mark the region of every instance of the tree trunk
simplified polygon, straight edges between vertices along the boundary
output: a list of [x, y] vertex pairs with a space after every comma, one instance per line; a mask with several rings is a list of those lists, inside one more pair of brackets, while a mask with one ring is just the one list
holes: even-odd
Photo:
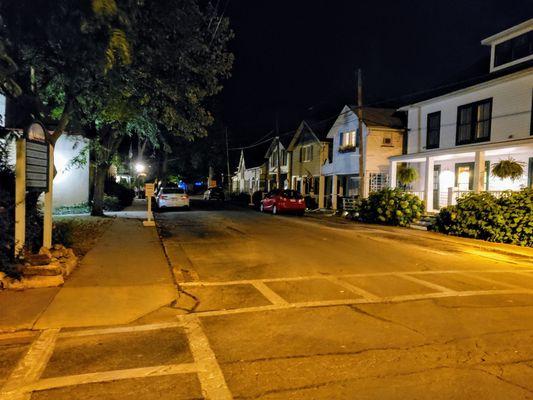
[[96, 216], [103, 216], [104, 214], [103, 210], [104, 202], [104, 190], [105, 182], [107, 175], [109, 167], [107, 164], [100, 164], [96, 166], [94, 183], [93, 202], [92, 201], [91, 215]]

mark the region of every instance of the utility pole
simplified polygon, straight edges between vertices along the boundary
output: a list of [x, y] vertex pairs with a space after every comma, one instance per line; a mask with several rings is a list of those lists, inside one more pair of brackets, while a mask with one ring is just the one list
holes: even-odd
[[228, 136], [228, 130], [226, 126], [225, 131], [225, 137], [226, 151], [227, 171], [227, 179], [228, 193], [231, 193], [231, 183], [230, 168], [229, 155]]
[[362, 104], [363, 106], [362, 91], [362, 72], [360, 67], [357, 72], [357, 105], [358, 127], [359, 155], [359, 196], [361, 199], [365, 197], [366, 187], [366, 176], [364, 162], [364, 147], [363, 122], [363, 111]]
[[281, 170], [280, 172], [281, 160], [280, 142], [279, 135], [279, 127], [278, 114], [276, 111], [276, 116], [275, 123], [276, 127], [277, 155], [277, 173], [276, 175], [277, 189], [281, 189]]

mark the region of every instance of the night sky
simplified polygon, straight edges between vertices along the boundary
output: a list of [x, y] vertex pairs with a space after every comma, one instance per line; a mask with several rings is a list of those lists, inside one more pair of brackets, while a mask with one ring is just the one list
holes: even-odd
[[[400, 106], [405, 100], [399, 97], [465, 77], [488, 72], [489, 49], [479, 43], [482, 39], [527, 19], [533, 17], [533, 0], [458, 0], [436, 1], [428, 0], [398, 1], [334, 0], [327, 1], [309, 0], [229, 0], [226, 11], [235, 34], [231, 48], [235, 55], [233, 75], [226, 83], [220, 98], [225, 122], [231, 128], [231, 145], [246, 145], [272, 129], [278, 111], [281, 132], [296, 129], [300, 119], [309, 116], [328, 117], [340, 111], [344, 103], [355, 103], [355, 71], [357, 67], [363, 68], [364, 98], [366, 103], [374, 103], [384, 99], [397, 99], [393, 102]], [[220, 0], [221, 9], [227, 0]]]

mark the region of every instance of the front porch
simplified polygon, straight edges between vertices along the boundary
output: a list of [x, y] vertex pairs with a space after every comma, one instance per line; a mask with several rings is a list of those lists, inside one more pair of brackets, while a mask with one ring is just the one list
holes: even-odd
[[[418, 170], [419, 176], [416, 181], [408, 185], [407, 190], [417, 195], [426, 202], [426, 211], [434, 212], [445, 206], [455, 204], [457, 197], [470, 192], [479, 192], [486, 191], [498, 196], [503, 192], [509, 190], [516, 191], [533, 184], [533, 138], [505, 142], [470, 146], [459, 148], [445, 149], [392, 157], [390, 163], [391, 188], [397, 186], [397, 172], [398, 164], [405, 163]], [[493, 165], [510, 157], [524, 165], [524, 174], [518, 180], [503, 179], [493, 176], [490, 171]]]

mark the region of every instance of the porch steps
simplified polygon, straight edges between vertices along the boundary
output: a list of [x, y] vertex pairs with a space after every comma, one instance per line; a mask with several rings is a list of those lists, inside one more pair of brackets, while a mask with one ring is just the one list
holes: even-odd
[[418, 221], [416, 221], [409, 225], [410, 228], [415, 229], [424, 230], [428, 230], [428, 227], [434, 223], [436, 218], [434, 215], [430, 215], [426, 214], [421, 217]]

